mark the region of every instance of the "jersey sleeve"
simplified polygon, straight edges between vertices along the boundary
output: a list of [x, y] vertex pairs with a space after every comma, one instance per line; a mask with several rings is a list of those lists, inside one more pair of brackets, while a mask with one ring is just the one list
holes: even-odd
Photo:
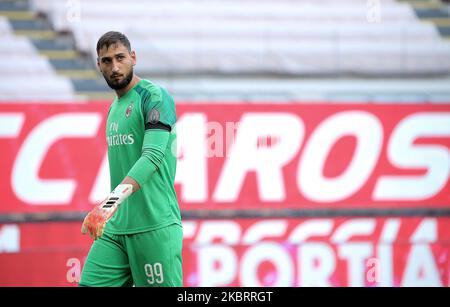
[[169, 141], [169, 133], [166, 131], [156, 130], [154, 131], [145, 133], [142, 150], [142, 155], [139, 159], [134, 165], [129, 172], [127, 176], [133, 178], [141, 187], [148, 181], [150, 177], [160, 166], [164, 158], [165, 151]]
[[176, 122], [176, 113], [175, 104], [173, 99], [165, 89], [161, 87], [156, 87], [153, 89], [146, 89], [144, 94], [142, 98], [142, 108], [144, 119], [145, 126], [145, 130], [154, 129], [159, 129], [166, 130], [170, 132], [174, 127]]

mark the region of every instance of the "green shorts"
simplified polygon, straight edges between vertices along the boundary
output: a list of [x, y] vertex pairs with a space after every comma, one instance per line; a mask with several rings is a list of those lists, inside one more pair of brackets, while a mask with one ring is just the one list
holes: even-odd
[[181, 226], [174, 224], [157, 230], [134, 234], [124, 235], [105, 234], [93, 243], [85, 262], [82, 272], [79, 286], [115, 287], [132, 286], [168, 287], [170, 286], [179, 287], [183, 286], [182, 265], [182, 247], [183, 235]]

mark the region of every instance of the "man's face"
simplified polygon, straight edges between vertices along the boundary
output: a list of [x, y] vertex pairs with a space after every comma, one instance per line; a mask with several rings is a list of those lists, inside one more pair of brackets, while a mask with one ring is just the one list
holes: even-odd
[[130, 53], [124, 45], [120, 43], [109, 45], [109, 49], [104, 45], [99, 51], [97, 60], [97, 64], [105, 79], [105, 80], [110, 87], [115, 90], [119, 90], [124, 88], [131, 82], [133, 75], [133, 67], [137, 61], [134, 50]]

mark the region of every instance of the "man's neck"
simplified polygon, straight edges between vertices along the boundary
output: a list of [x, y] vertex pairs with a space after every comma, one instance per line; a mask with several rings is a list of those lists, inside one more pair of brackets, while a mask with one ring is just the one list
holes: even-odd
[[130, 83], [124, 88], [119, 90], [115, 90], [118, 97], [119, 98], [121, 98], [123, 96], [138, 83], [141, 79], [141, 78], [134, 74], [132, 79]]

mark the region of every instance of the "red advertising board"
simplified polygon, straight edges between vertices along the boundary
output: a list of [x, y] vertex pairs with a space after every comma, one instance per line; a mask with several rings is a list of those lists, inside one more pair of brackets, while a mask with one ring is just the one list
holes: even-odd
[[[424, 105], [314, 104], [178, 104], [177, 140], [178, 156], [176, 187], [182, 210], [192, 210], [310, 208], [389, 208], [450, 207], [450, 105]], [[105, 125], [108, 107], [108, 102], [79, 104], [0, 104], [0, 111], [0, 184], [2, 191], [0, 213], [56, 211], [86, 211], [103, 199], [109, 191], [108, 163], [106, 155]]]
[[[183, 253], [184, 286], [450, 286], [450, 217], [416, 218], [388, 218], [252, 219], [188, 220], [183, 221], [184, 240]], [[76, 286], [91, 242], [90, 237], [80, 235], [80, 222], [62, 223], [10, 224], [0, 225], [0, 286]]]

